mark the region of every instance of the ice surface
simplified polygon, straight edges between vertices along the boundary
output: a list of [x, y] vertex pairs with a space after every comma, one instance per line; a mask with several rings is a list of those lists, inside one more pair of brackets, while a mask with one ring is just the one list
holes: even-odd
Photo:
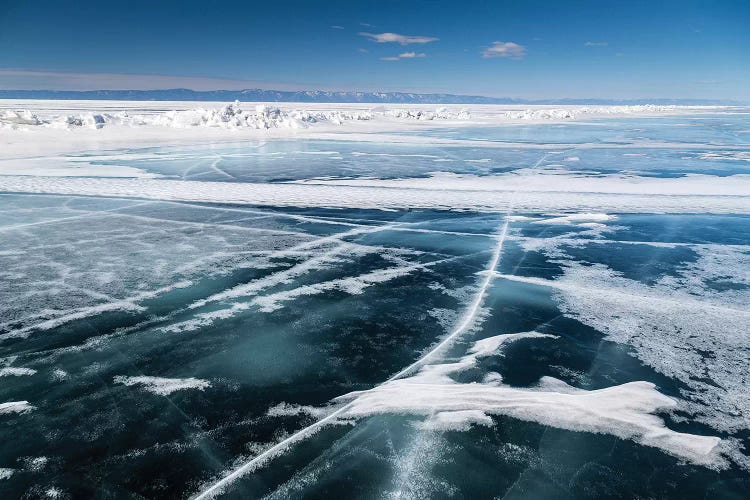
[[276, 498], [337, 496], [343, 492], [366, 497], [614, 496], [675, 498], [742, 495], [747, 476], [747, 332], [750, 285], [750, 182], [744, 167], [747, 144], [745, 111], [713, 108], [473, 107], [444, 109], [324, 105], [263, 107], [244, 105], [198, 110], [204, 104], [32, 102], [0, 105], [6, 122], [0, 138], [0, 363], [3, 417], [14, 425], [3, 430], [0, 465], [22, 469], [3, 479], [2, 493], [40, 497], [54, 488], [62, 495], [97, 495], [80, 477], [101, 477], [107, 490], [138, 497], [231, 495]]

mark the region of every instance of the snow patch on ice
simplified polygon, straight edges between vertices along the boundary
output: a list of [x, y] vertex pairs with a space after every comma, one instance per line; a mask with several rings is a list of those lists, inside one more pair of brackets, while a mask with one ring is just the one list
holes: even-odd
[[475, 191], [510, 192], [521, 194], [526, 192], [639, 194], [658, 195], [747, 196], [750, 175], [742, 174], [722, 177], [704, 174], [697, 174], [676, 178], [640, 177], [618, 174], [592, 176], [587, 174], [573, 172], [551, 173], [534, 169], [521, 169], [509, 173], [490, 175], [461, 174], [450, 172], [432, 172], [429, 177], [389, 179], [358, 178], [352, 179], [313, 179], [294, 181], [290, 184], [362, 187], [374, 187], [407, 190]]
[[342, 278], [300, 287], [294, 289], [263, 296], [257, 297], [251, 302], [259, 307], [262, 312], [272, 312], [281, 308], [283, 302], [295, 299], [302, 296], [318, 295], [328, 291], [339, 291], [353, 295], [362, 294], [366, 288], [408, 275], [417, 270], [423, 270], [427, 268], [427, 264], [415, 264], [415, 265], [381, 269], [356, 276]]
[[750, 151], [712, 151], [710, 152], [701, 153], [697, 156], [702, 160], [706, 160], [711, 161], [715, 160], [722, 161], [726, 160], [733, 161], [737, 161], [750, 162]]
[[14, 176], [0, 176], [0, 192], [39, 193], [134, 198], [163, 200], [281, 206], [395, 209], [411, 208], [469, 210], [504, 212], [513, 207], [516, 211], [533, 212], [551, 211], [681, 213], [750, 213], [750, 175], [717, 176], [701, 175], [678, 178], [627, 178], [618, 176], [504, 175], [482, 177], [444, 174], [425, 179], [380, 179], [316, 180], [293, 183], [237, 183], [186, 181], [153, 179], [65, 178]]
[[331, 411], [311, 406], [293, 404], [282, 402], [266, 410], [266, 415], [272, 417], [298, 416], [303, 415], [318, 417], [324, 416]]
[[550, 335], [527, 332], [519, 334], [502, 335], [479, 341], [457, 362], [427, 365], [410, 377], [389, 381], [370, 390], [351, 393], [336, 399], [340, 401], [350, 401], [345, 410], [345, 416], [360, 418], [378, 414], [392, 413], [423, 416], [428, 418], [422, 425], [453, 430], [463, 430], [474, 424], [489, 425], [491, 415], [502, 415], [569, 430], [608, 434], [660, 449], [677, 457], [707, 466], [724, 467], [726, 463], [716, 450], [720, 438], [675, 432], [665, 426], [661, 418], [655, 415], [658, 411], [675, 408], [678, 402], [659, 393], [653, 384], [646, 382], [633, 382], [604, 389], [588, 391], [571, 387], [559, 380], [544, 378], [538, 387], [519, 388], [502, 385], [497, 379], [481, 383], [458, 383], [450, 376], [476, 366], [480, 357], [491, 355], [510, 341], [531, 338], [556, 338]]
[[128, 386], [139, 386], [146, 390], [155, 394], [165, 396], [177, 391], [191, 389], [195, 389], [203, 391], [212, 385], [209, 381], [193, 378], [186, 378], [182, 379], [176, 378], [167, 378], [147, 376], [114, 376], [114, 383], [121, 384]]
[[417, 425], [418, 428], [425, 430], [454, 431], [468, 431], [474, 425], [480, 425], [488, 427], [494, 426], [494, 422], [491, 417], [486, 414], [481, 410], [460, 410], [456, 411], [444, 411], [436, 413]]
[[468, 352], [476, 358], [486, 357], [495, 354], [502, 355], [501, 349], [507, 343], [522, 339], [537, 338], [546, 338], [557, 339], [557, 336], [532, 331], [528, 332], [509, 334], [499, 335], [483, 339], [475, 342]]
[[24, 465], [24, 469], [35, 472], [37, 472], [45, 468], [49, 461], [48, 457], [44, 456], [40, 456], [38, 457], [23, 457], [22, 461]]
[[45, 493], [46, 497], [55, 500], [63, 497], [64, 493], [63, 490], [60, 489], [56, 487], [51, 487], [44, 491], [46, 492]]
[[36, 374], [36, 370], [28, 368], [20, 367], [4, 367], [0, 369], [0, 377], [7, 376], [24, 376]]
[[0, 403], [0, 415], [13, 414], [13, 413], [20, 414], [26, 413], [35, 409], [35, 406], [30, 405], [28, 401], [17, 401], [11, 402]]
[[600, 227], [601, 224], [615, 220], [618, 216], [601, 213], [577, 213], [579, 214], [562, 215], [549, 218], [537, 218], [527, 217], [523, 219], [516, 219], [520, 220], [530, 221], [534, 224], [551, 225], [576, 225], [580, 227], [593, 228]]
[[[582, 264], [570, 259], [552, 241], [547, 248], [543, 243], [538, 249], [550, 253], [562, 267], [564, 274], [555, 280], [508, 275], [500, 275], [505, 279], [552, 288], [564, 314], [604, 333], [609, 340], [631, 346], [635, 356], [648, 366], [683, 383], [679, 408], [694, 415], [694, 419], [726, 432], [750, 428], [750, 403], [746, 396], [746, 382], [750, 377], [747, 355], [750, 293], [750, 251], [746, 248], [716, 245], [690, 246], [700, 255], [696, 261], [682, 265], [674, 275], [666, 276], [651, 285], [630, 279], [602, 264]], [[735, 285], [724, 290], [713, 287], [717, 280]]]

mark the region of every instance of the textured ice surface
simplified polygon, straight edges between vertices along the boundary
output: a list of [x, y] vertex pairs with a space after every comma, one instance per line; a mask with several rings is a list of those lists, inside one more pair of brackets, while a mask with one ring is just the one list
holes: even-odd
[[[225, 273], [237, 268], [261, 265], [265, 255], [311, 239], [308, 235], [274, 228], [273, 219], [264, 219], [258, 228], [246, 223], [257, 214], [248, 214], [245, 218], [208, 207], [186, 207], [178, 214], [167, 204], [108, 200], [93, 200], [62, 198], [46, 200], [38, 206], [33, 198], [4, 196], [5, 224], [0, 226], [3, 237], [0, 243], [0, 274], [3, 278], [0, 288], [0, 299], [4, 305], [0, 312], [0, 338], [23, 336], [38, 330], [48, 330], [72, 321], [111, 311], [139, 312], [143, 310], [142, 302], [174, 290], [187, 287], [195, 277]], [[32, 222], [12, 223], [16, 215]]]
[[[0, 468], [0, 493], [7, 498], [42, 497], [49, 491], [81, 499], [107, 492], [145, 498], [227, 495], [240, 497], [487, 498], [744, 498], [748, 479], [747, 417], [750, 227], [744, 155], [748, 148], [743, 110], [632, 110], [605, 120], [596, 112], [524, 114], [522, 109], [474, 108], [465, 120], [401, 111], [311, 107], [311, 113], [374, 113], [372, 120], [320, 120], [306, 129], [256, 129], [258, 112], [196, 114], [184, 105], [187, 127], [106, 123], [100, 128], [22, 124], [4, 130], [0, 173], [0, 414]], [[51, 114], [29, 103], [40, 122], [56, 115], [117, 114], [132, 105], [59, 103]], [[163, 104], [143, 104], [138, 114], [158, 121], [168, 113]], [[34, 120], [23, 112], [13, 120]]]
[[[597, 263], [583, 265], [575, 261], [559, 259], [565, 274], [554, 280], [506, 275], [501, 277], [519, 282], [551, 287], [560, 301], [563, 312], [606, 334], [608, 339], [632, 346], [637, 357], [645, 363], [685, 384], [683, 406], [701, 420], [720, 430], [735, 431], [750, 427], [748, 399], [744, 397], [745, 387], [749, 380], [748, 359], [750, 284], [747, 273], [750, 268], [750, 247], [733, 248], [725, 246], [692, 246], [698, 259], [677, 267], [674, 274], [665, 276], [650, 285], [628, 278], [604, 265]], [[733, 285], [723, 290], [711, 286], [718, 281]]]

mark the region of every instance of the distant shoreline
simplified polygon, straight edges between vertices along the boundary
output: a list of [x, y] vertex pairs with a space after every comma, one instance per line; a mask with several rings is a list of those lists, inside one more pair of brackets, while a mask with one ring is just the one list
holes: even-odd
[[504, 104], [543, 105], [640, 105], [644, 104], [667, 105], [744, 105], [740, 102], [705, 99], [648, 98], [640, 99], [525, 99], [454, 94], [394, 92], [302, 91], [284, 91], [260, 89], [233, 90], [197, 91], [187, 89], [166, 89], [162, 90], [95, 90], [85, 91], [63, 90], [0, 90], [0, 99], [79, 100], [154, 101], [230, 102], [237, 100], [247, 102], [343, 103], [366, 104]]

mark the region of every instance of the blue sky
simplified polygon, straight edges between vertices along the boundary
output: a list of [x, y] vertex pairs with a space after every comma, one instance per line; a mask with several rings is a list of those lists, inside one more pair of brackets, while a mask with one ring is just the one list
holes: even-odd
[[533, 98], [633, 98], [658, 97], [750, 100], [750, 1], [633, 0], [629, 1], [389, 1], [175, 1], [109, 0], [105, 1], [25, 0], [0, 0], [0, 89], [140, 89], [186, 87], [199, 90], [250, 88], [363, 90], [440, 92]]

